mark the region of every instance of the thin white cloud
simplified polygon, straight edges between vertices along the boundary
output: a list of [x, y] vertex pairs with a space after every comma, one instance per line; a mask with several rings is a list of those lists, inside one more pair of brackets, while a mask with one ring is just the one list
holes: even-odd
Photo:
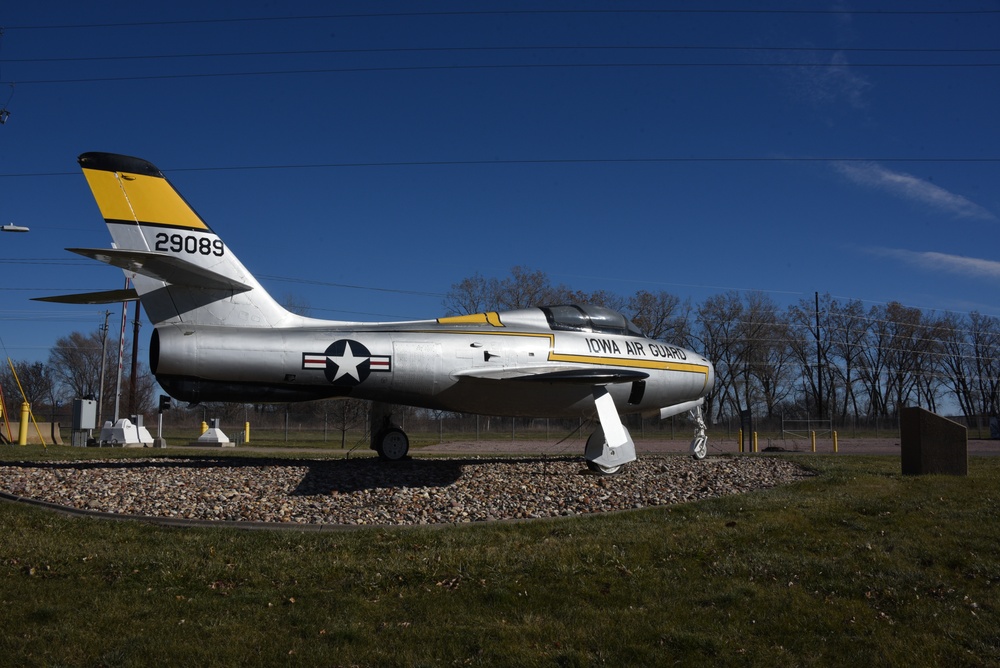
[[806, 61], [815, 62], [823, 58], [823, 54], [819, 52], [805, 52], [799, 57], [805, 59], [798, 67], [789, 68], [784, 74], [789, 85], [797, 98], [805, 100], [817, 107], [835, 106], [844, 102], [852, 108], [858, 110], [867, 108], [868, 104], [866, 95], [873, 84], [865, 77], [857, 73], [856, 69], [852, 68], [845, 53], [838, 51], [829, 56], [828, 64], [807, 65]]
[[874, 247], [863, 249], [868, 253], [885, 257], [893, 258], [927, 271], [936, 272], [945, 272], [973, 278], [1000, 279], [1000, 262], [989, 260], [935, 252], [922, 252], [899, 249], [878, 248]]
[[851, 68], [846, 56], [843, 52], [836, 52], [831, 59], [831, 63], [824, 76], [826, 87], [837, 95], [846, 98], [851, 106], [856, 109], [861, 109], [867, 107], [865, 94], [871, 85], [868, 79], [858, 74], [855, 70]]
[[854, 183], [887, 192], [897, 197], [928, 206], [956, 217], [983, 220], [996, 220], [996, 216], [985, 208], [963, 197], [922, 179], [902, 172], [895, 172], [875, 163], [856, 163], [838, 162], [833, 164], [840, 174]]

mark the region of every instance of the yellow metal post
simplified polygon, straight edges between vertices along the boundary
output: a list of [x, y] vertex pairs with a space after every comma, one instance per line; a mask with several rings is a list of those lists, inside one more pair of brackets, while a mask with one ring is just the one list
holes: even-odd
[[28, 425], [30, 413], [30, 404], [26, 402], [22, 402], [18, 438], [18, 445], [22, 446], [27, 445]]
[[758, 436], [757, 432], [753, 432], [752, 437], [753, 447], [753, 451], [754, 453], [758, 453]]
[[838, 435], [836, 431], [834, 431], [833, 434], [833, 451], [834, 453], [838, 453]]
[[22, 415], [21, 424], [19, 431], [23, 432], [23, 438], [19, 432], [19, 445], [26, 445], [27, 434], [26, 433], [26, 423], [28, 418], [30, 418], [35, 427], [40, 443], [47, 448], [45, 441], [30, 409], [30, 405], [27, 401], [26, 395], [21, 385], [15, 368], [12, 360], [9, 356], [7, 359], [13, 377], [16, 383], [24, 401], [22, 405]]
[[811, 436], [811, 451], [816, 454], [816, 434], [815, 430], [810, 432]]
[[248, 420], [245, 424], [244, 443], [249, 443], [250, 441], [250, 423]]
[[739, 452], [742, 453], [744, 452], [744, 444], [743, 440], [744, 436], [742, 428], [738, 429], [738, 440]]

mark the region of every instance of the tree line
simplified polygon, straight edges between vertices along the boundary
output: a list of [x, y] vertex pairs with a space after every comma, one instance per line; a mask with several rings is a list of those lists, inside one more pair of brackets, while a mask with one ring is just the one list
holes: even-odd
[[1000, 410], [1000, 319], [975, 312], [965, 314], [931, 312], [893, 302], [866, 307], [860, 299], [838, 299], [826, 294], [782, 308], [764, 292], [734, 290], [713, 296], [696, 305], [667, 292], [639, 291], [629, 297], [601, 291], [585, 293], [552, 283], [543, 272], [515, 266], [506, 278], [487, 278], [477, 274], [454, 284], [443, 304], [451, 313], [460, 314], [569, 302], [595, 303], [621, 311], [649, 336], [699, 351], [715, 364], [717, 381], [714, 391], [706, 400], [707, 413], [716, 422], [748, 410], [757, 416], [799, 418], [895, 418], [904, 406], [919, 406], [935, 411], [956, 403], [964, 416], [996, 416]]
[[[816, 418], [895, 418], [903, 406], [916, 405], [935, 411], [956, 406], [966, 417], [1000, 415], [1000, 319], [975, 312], [964, 314], [931, 312], [893, 302], [866, 307], [861, 300], [835, 298], [827, 294], [782, 308], [762, 291], [730, 291], [714, 295], [697, 304], [667, 292], [641, 290], [629, 296], [603, 291], [583, 292], [552, 282], [544, 272], [518, 266], [501, 278], [474, 275], [452, 285], [442, 304], [449, 315], [508, 310], [558, 303], [592, 303], [621, 311], [650, 337], [701, 352], [716, 365], [716, 387], [706, 401], [706, 413], [715, 423], [749, 410], [759, 417]], [[76, 332], [59, 339], [46, 362], [13, 362], [20, 384], [37, 413], [78, 398], [103, 396], [102, 417], [112, 418], [117, 391], [118, 342], [98, 330], [89, 334]], [[130, 342], [126, 340], [119, 415], [153, 414], [157, 387], [145, 364], [140, 362], [134, 379], [129, 371]], [[8, 364], [0, 372], [0, 382], [9, 412], [14, 412], [21, 399]], [[352, 415], [336, 413], [345, 423], [358, 420]], [[269, 412], [270, 408], [259, 406], [253, 410]]]
[[90, 333], [74, 332], [58, 339], [46, 362], [10, 361], [0, 372], [0, 386], [7, 409], [16, 419], [22, 401], [29, 402], [37, 419], [46, 419], [59, 413], [66, 414], [65, 407], [74, 399], [100, 399], [101, 421], [109, 420], [114, 416], [115, 402], [119, 404], [119, 416], [150, 415], [155, 407], [155, 380], [144, 363], [138, 363], [134, 377], [131, 372], [131, 344], [127, 336], [123, 343], [123, 364], [120, 394], [118, 385], [119, 339], [107, 337], [100, 329]]

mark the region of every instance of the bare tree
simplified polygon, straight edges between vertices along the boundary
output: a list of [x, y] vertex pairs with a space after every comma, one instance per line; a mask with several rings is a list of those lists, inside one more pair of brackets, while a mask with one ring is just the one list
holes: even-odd
[[457, 283], [452, 285], [445, 298], [444, 304], [447, 314], [465, 315], [493, 310], [497, 308], [494, 296], [492, 283], [496, 279], [487, 279], [478, 273], [473, 276], [468, 277]]
[[965, 416], [984, 415], [996, 416], [1000, 409], [1000, 322], [997, 318], [973, 312], [964, 318], [951, 314], [940, 319], [939, 328], [942, 352], [942, 375], [944, 384], [955, 397]]
[[713, 391], [706, 399], [705, 409], [710, 416], [713, 410], [717, 420], [726, 414], [726, 409], [731, 408], [737, 413], [746, 407], [741, 407], [736, 386], [736, 376], [742, 363], [741, 358], [742, 353], [737, 332], [737, 324], [743, 313], [743, 308], [737, 293], [731, 292], [710, 297], [698, 307], [696, 337], [706, 357], [713, 361], [715, 367], [716, 383]]
[[553, 302], [553, 289], [546, 274], [540, 270], [532, 270], [523, 266], [516, 266], [511, 269], [510, 276], [496, 283], [494, 298], [498, 308], [504, 310], [513, 310], [538, 306]]
[[52, 406], [56, 403], [55, 388], [55, 382], [48, 367], [40, 362], [12, 361], [16, 379], [10, 365], [5, 361], [0, 372], [0, 386], [2, 386], [5, 400], [8, 404], [8, 410], [13, 411], [15, 404], [20, 405], [22, 399], [32, 405], [36, 410], [44, 405]]
[[[845, 417], [850, 413], [858, 416], [859, 410], [856, 389], [858, 382], [858, 369], [863, 359], [863, 349], [867, 333], [867, 320], [865, 316], [863, 304], [857, 299], [842, 303], [836, 300], [830, 300], [827, 305], [826, 334], [830, 341], [830, 346], [826, 355], [831, 386], [841, 390], [839, 413], [841, 417]], [[832, 399], [829, 404], [835, 405]]]
[[[102, 362], [102, 353], [105, 349], [102, 333], [98, 330], [88, 334], [73, 332], [68, 336], [59, 338], [49, 355], [48, 365], [57, 387], [57, 394], [64, 400], [91, 397], [97, 399], [100, 393]], [[117, 339], [108, 339], [104, 364], [105, 373], [101, 414], [104, 419], [109, 419], [113, 414], [116, 399], [119, 343]], [[137, 368], [137, 397], [139, 412], [145, 413], [149, 411], [154, 390], [154, 382], [143, 364]], [[131, 381], [125, 372], [122, 378], [122, 396], [127, 397], [128, 385]], [[125, 339], [124, 354], [127, 360], [131, 348], [130, 341]], [[125, 413], [129, 408], [126, 404], [120, 404], [120, 410]]]
[[977, 392], [980, 401], [979, 408], [981, 414], [994, 416], [1000, 414], [1000, 319], [973, 312], [969, 317], [972, 352], [975, 368], [974, 376], [977, 382]]
[[[921, 376], [934, 373], [933, 350], [933, 336], [929, 334], [923, 313], [917, 308], [903, 306], [897, 302], [890, 302], [885, 309], [886, 324], [890, 335], [885, 356], [886, 361], [887, 397], [889, 401], [887, 408], [890, 414], [897, 415], [901, 408], [912, 403], [921, 404], [920, 382]], [[924, 396], [926, 406], [934, 403], [928, 402]]]
[[628, 299], [626, 309], [637, 326], [650, 338], [669, 341], [685, 347], [693, 347], [690, 316], [692, 309], [690, 300], [681, 301], [679, 297], [664, 291], [653, 293], [641, 289]]
[[347, 449], [346, 436], [349, 430], [359, 427], [367, 427], [371, 403], [367, 401], [347, 398], [324, 401], [327, 411], [325, 418], [332, 427], [340, 432], [341, 448]]
[[942, 366], [946, 384], [955, 397], [963, 414], [968, 417], [976, 414], [979, 403], [975, 373], [975, 365], [970, 354], [972, 349], [969, 339], [969, 322], [955, 314], [946, 314], [940, 321], [941, 342], [943, 354]]
[[501, 279], [484, 277], [478, 273], [452, 285], [444, 301], [444, 306], [449, 314], [469, 314], [495, 310], [513, 310], [562, 303], [591, 303], [618, 310], [624, 310], [626, 301], [618, 295], [602, 290], [591, 292], [576, 291], [562, 284], [554, 286], [543, 271], [515, 265], [509, 275]]
[[298, 295], [291, 293], [286, 293], [280, 301], [281, 306], [294, 314], [307, 317], [311, 315], [311, 308], [307, 300]]
[[578, 304], [590, 304], [602, 306], [620, 312], [626, 311], [627, 300], [619, 295], [605, 290], [598, 290], [589, 292], [576, 290], [571, 290], [565, 286], [561, 285], [554, 287], [548, 297], [547, 304], [573, 303]]
[[[74, 332], [58, 339], [54, 348], [50, 351], [49, 364], [55, 377], [61, 386], [62, 394], [69, 398], [97, 397], [99, 393], [102, 353], [104, 346], [103, 336], [99, 330], [88, 334]], [[107, 348], [110, 352], [117, 347], [109, 342]]]
[[791, 357], [788, 341], [788, 323], [772, 299], [759, 290], [746, 293], [744, 312], [738, 327], [738, 335], [742, 340], [739, 345], [742, 349], [740, 374], [745, 395], [745, 405], [762, 404], [767, 416], [771, 418], [776, 407], [791, 392], [787, 380]]

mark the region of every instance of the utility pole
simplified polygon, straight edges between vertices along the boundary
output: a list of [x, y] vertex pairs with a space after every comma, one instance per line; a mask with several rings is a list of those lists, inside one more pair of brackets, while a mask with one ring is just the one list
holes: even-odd
[[103, 395], [105, 382], [106, 366], [106, 355], [108, 331], [108, 322], [111, 311], [107, 310], [105, 313], [105, 319], [102, 331], [102, 351], [100, 381], [98, 391], [98, 405], [97, 424], [103, 429]]
[[818, 419], [823, 420], [823, 403], [822, 380], [821, 342], [820, 335], [819, 300], [818, 291], [815, 294], [815, 310], [817, 362], [816, 366], [817, 372], [817, 397]]
[[129, 409], [129, 415], [138, 415], [139, 413], [137, 402], [137, 371], [138, 349], [138, 340], [140, 325], [140, 302], [136, 299], [135, 306], [135, 313], [133, 327], [133, 341], [132, 346], [131, 361], [129, 397], [128, 405]]

